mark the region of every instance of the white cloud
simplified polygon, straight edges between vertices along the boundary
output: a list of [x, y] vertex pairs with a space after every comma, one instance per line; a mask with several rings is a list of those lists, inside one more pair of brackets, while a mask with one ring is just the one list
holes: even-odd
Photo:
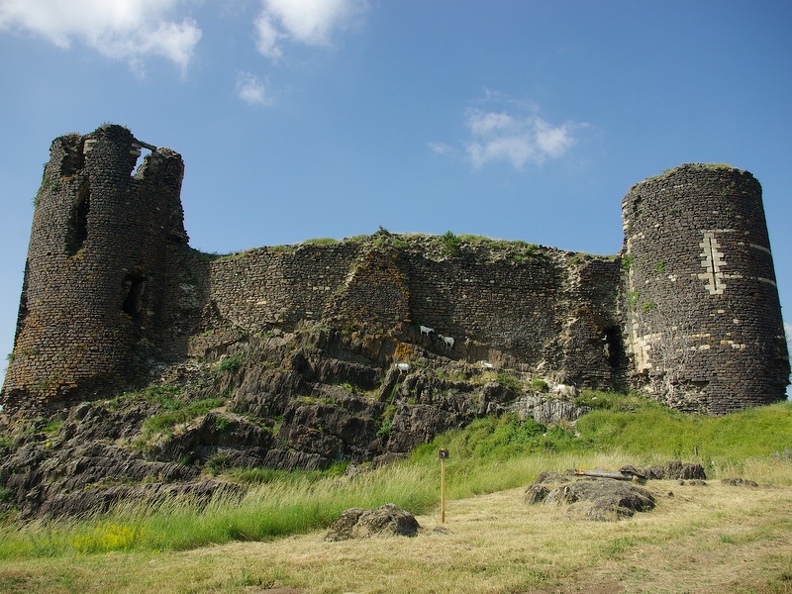
[[283, 35], [279, 33], [269, 17], [266, 13], [262, 13], [254, 22], [258, 35], [256, 45], [258, 50], [261, 54], [274, 60], [280, 58], [282, 54], [278, 41]]
[[241, 72], [237, 74], [236, 89], [238, 97], [245, 102], [252, 105], [268, 105], [272, 103], [271, 99], [266, 95], [265, 87], [261, 80], [256, 76], [248, 72]]
[[0, 0], [0, 30], [26, 31], [41, 36], [57, 46], [66, 49], [75, 41], [80, 41], [109, 57], [128, 61], [133, 68], [139, 69], [144, 58], [151, 56], [163, 57], [173, 62], [184, 72], [191, 58], [202, 33], [193, 19], [185, 18], [178, 22], [168, 19], [168, 15], [174, 11], [181, 0]]
[[442, 142], [427, 142], [427, 146], [434, 152], [438, 154], [446, 154], [455, 153], [456, 149], [452, 146], [446, 143]]
[[313, 46], [329, 45], [332, 31], [344, 27], [366, 7], [365, 0], [262, 0], [262, 11], [255, 21], [256, 30], [258, 34], [257, 47], [260, 53], [272, 59], [279, 59], [282, 54], [282, 42], [290, 40]]
[[465, 144], [468, 158], [477, 169], [493, 161], [506, 161], [519, 171], [528, 163], [540, 164], [549, 158], [558, 158], [564, 155], [575, 143], [574, 131], [579, 125], [568, 123], [556, 126], [552, 125], [535, 114], [522, 115], [503, 112], [485, 111], [478, 109], [470, 109], [467, 113], [466, 124], [470, 131], [471, 139]]

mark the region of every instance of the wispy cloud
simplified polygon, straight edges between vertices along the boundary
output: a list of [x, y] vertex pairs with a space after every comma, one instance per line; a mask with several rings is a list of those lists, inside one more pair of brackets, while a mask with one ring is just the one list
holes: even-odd
[[247, 72], [239, 72], [237, 75], [236, 86], [237, 96], [245, 102], [251, 105], [271, 105], [272, 101], [267, 95], [265, 87], [263, 83], [258, 77], [251, 73]]
[[257, 37], [257, 48], [261, 54], [275, 61], [283, 55], [283, 42], [293, 41], [312, 46], [329, 45], [332, 32], [345, 27], [366, 8], [366, 0], [262, 0], [262, 10], [255, 22]]
[[451, 145], [443, 142], [427, 142], [427, 146], [434, 152], [438, 154], [449, 154], [457, 152], [457, 149]]
[[178, 5], [179, 0], [0, 0], [0, 29], [32, 33], [41, 36], [57, 46], [66, 49], [75, 41], [82, 42], [108, 57], [127, 61], [134, 69], [142, 72], [143, 59], [152, 56], [158, 56], [174, 62], [184, 73], [202, 33], [193, 19], [185, 18], [178, 22], [168, 18]]
[[480, 109], [469, 109], [466, 114], [466, 126], [470, 132], [470, 139], [465, 144], [467, 157], [476, 168], [480, 168], [490, 162], [505, 161], [520, 171], [527, 163], [540, 164], [551, 158], [560, 158], [576, 143], [575, 132], [581, 125], [567, 122], [556, 126], [548, 122], [535, 113], [518, 113], [503, 111], [487, 111]]

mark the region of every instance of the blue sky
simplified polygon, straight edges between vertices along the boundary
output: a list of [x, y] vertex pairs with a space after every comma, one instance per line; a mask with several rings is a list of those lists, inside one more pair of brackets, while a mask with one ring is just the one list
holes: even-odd
[[792, 184], [792, 3], [773, 1], [447, 0], [0, 0], [0, 149], [2, 284], [0, 296], [0, 352], [11, 353], [35, 195], [52, 138], [70, 132], [88, 133], [107, 121], [128, 126], [139, 140], [180, 151], [186, 163], [182, 197], [192, 247], [218, 254], [321, 237], [341, 238], [374, 232], [381, 226], [393, 232], [466, 233], [533, 242], [575, 251], [615, 255], [622, 246], [620, 200], [634, 183], [686, 162], [724, 162], [750, 171], [762, 182], [781, 300], [787, 322], [792, 320], [792, 237], [790, 233]]

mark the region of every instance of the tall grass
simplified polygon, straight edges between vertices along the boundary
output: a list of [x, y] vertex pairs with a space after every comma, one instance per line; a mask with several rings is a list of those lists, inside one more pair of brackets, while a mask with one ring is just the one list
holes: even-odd
[[436, 485], [424, 475], [427, 469], [419, 465], [401, 464], [357, 476], [353, 479], [334, 477], [317, 478], [312, 473], [300, 473], [251, 487], [241, 502], [221, 497], [215, 498], [207, 506], [186, 497], [158, 503], [128, 503], [117, 506], [110, 514], [82, 519], [31, 522], [14, 530], [8, 525], [0, 534], [0, 559], [49, 556], [76, 553], [141, 550], [179, 550], [235, 540], [263, 540], [329, 526], [345, 509], [352, 507], [375, 507], [391, 502], [420, 514], [428, 510], [437, 500]]
[[0, 559], [44, 557], [112, 551], [146, 551], [179, 550], [232, 541], [259, 541], [326, 527], [349, 507], [375, 507], [390, 502], [418, 514], [427, 513], [439, 500], [439, 475], [438, 448], [448, 449], [450, 456], [446, 463], [447, 498], [458, 499], [529, 484], [542, 471], [580, 467], [616, 469], [625, 464], [642, 465], [661, 464], [672, 458], [703, 463], [710, 477], [737, 476], [792, 486], [792, 404], [788, 403], [753, 409], [718, 418], [682, 415], [629, 397], [602, 396], [595, 399], [604, 407], [581, 418], [575, 427], [550, 427], [509, 415], [478, 420], [463, 430], [450, 432], [419, 448], [405, 461], [352, 477], [342, 476], [337, 468], [331, 473], [252, 471], [232, 473], [226, 478], [249, 484], [248, 493], [240, 500], [218, 497], [206, 505], [186, 498], [157, 503], [128, 503], [117, 507], [112, 513], [90, 518], [0, 525]]

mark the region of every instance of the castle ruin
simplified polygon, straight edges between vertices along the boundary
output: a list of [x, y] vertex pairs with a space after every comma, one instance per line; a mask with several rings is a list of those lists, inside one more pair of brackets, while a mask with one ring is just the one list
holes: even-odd
[[[383, 230], [365, 240], [262, 248], [225, 256], [211, 256], [191, 249], [184, 229], [180, 190], [184, 167], [179, 153], [140, 142], [125, 128], [108, 124], [89, 134], [61, 136], [53, 142], [36, 203], [13, 352], [0, 399], [5, 417], [27, 416], [80, 401], [106, 397], [125, 388], [143, 384], [163, 365], [218, 353], [245, 336], [314, 323], [363, 336], [381, 367], [409, 360], [410, 344], [419, 343], [451, 359], [470, 362], [493, 361], [560, 384], [607, 389], [635, 389], [682, 411], [717, 414], [784, 400], [790, 367], [759, 183], [750, 173], [724, 166], [687, 164], [635, 185], [622, 201], [625, 236], [623, 252], [610, 257], [571, 253], [521, 242], [461, 241], [449, 247], [439, 238], [392, 235]], [[421, 325], [450, 340], [426, 341]], [[142, 150], [150, 151], [135, 171]]]

